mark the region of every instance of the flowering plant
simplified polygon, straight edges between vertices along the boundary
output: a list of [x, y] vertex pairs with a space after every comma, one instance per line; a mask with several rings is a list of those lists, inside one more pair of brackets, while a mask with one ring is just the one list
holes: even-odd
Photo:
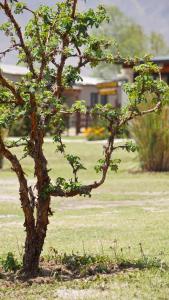
[[108, 136], [108, 130], [107, 132], [106, 128], [102, 127], [88, 127], [90, 128], [86, 128], [84, 131], [84, 135], [86, 136], [87, 140], [91, 141], [96, 140], [103, 140], [107, 138]]

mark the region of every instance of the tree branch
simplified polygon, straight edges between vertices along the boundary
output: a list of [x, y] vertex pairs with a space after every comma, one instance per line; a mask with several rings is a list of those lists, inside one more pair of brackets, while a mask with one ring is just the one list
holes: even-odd
[[0, 85], [1, 85], [11, 91], [16, 100], [15, 104], [20, 105], [22, 105], [24, 103], [23, 99], [20, 94], [16, 89], [14, 85], [12, 83], [8, 83], [10, 82], [2, 75], [1, 69], [0, 71]]
[[15, 44], [5, 50], [1, 52], [0, 51], [0, 56], [4, 56], [8, 53], [13, 51], [14, 50], [18, 50], [16, 49], [19, 45], [20, 47], [20, 44]]
[[6, 15], [9, 19], [13, 25], [15, 29], [15, 30], [20, 42], [20, 45], [25, 53], [26, 57], [26, 60], [29, 68], [31, 72], [36, 79], [37, 75], [35, 71], [33, 63], [33, 59], [31, 53], [29, 49], [26, 45], [24, 41], [21, 29], [12, 12], [6, 0], [3, 5], [1, 2], [0, 5], [0, 6], [4, 11]]
[[54, 187], [50, 193], [51, 196], [60, 197], [72, 197], [78, 195], [83, 195], [90, 194], [90, 193], [92, 190], [97, 188], [102, 185], [105, 181], [110, 164], [112, 153], [114, 149], [113, 144], [114, 146], [114, 140], [116, 132], [113, 128], [113, 123], [110, 123], [109, 129], [111, 132], [111, 133], [108, 140], [107, 146], [104, 146], [105, 160], [104, 167], [103, 165], [102, 171], [102, 175], [100, 180], [88, 185], [84, 185], [77, 187], [73, 190], [73, 189], [69, 191], [64, 191], [60, 186]]
[[134, 118], [139, 116], [143, 116], [153, 112], [157, 111], [161, 108], [162, 104], [161, 101], [162, 100], [158, 101], [156, 105], [152, 108], [147, 110], [135, 112], [133, 111], [131, 111], [130, 115], [120, 122], [119, 126], [123, 126], [126, 123]]
[[29, 196], [29, 192], [26, 178], [25, 177], [24, 172], [20, 163], [16, 156], [14, 155], [6, 148], [1, 135], [0, 136], [0, 152], [5, 158], [9, 160], [12, 166], [13, 171], [15, 172], [18, 178], [20, 187], [19, 188], [21, 205], [23, 209], [25, 216], [25, 227], [29, 227], [31, 231], [32, 230], [33, 230], [35, 226], [35, 220], [33, 214], [33, 209], [31, 208]]
[[72, 6], [72, 15], [71, 16], [73, 20], [75, 17], [76, 9], [78, 0], [74, 0]]

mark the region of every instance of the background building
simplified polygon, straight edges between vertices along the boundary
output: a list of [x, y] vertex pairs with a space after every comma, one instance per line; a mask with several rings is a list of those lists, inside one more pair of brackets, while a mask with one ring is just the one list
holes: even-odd
[[[107, 82], [102, 79], [91, 77], [82, 77], [82, 81], [75, 83], [73, 87], [65, 90], [63, 96], [66, 104], [71, 107], [74, 102], [78, 100], [84, 100], [88, 109], [90, 109], [96, 105], [96, 104], [100, 104], [104, 105], [110, 103], [115, 107], [119, 107], [123, 105], [126, 101], [126, 96], [123, 91], [122, 86], [124, 82], [128, 81], [127, 75], [121, 74], [115, 78], [111, 81]], [[10, 65], [0, 64], [1, 71], [6, 78], [15, 82], [19, 81], [28, 73], [28, 69], [25, 67]], [[67, 127], [76, 127], [76, 133], [79, 133], [81, 127], [87, 127], [91, 125], [92, 121], [89, 114], [77, 114], [69, 117], [67, 121]]]
[[25, 67], [17, 66], [13, 65], [3, 64], [0, 63], [0, 68], [2, 72], [2, 73], [6, 78], [15, 82], [16, 82], [20, 81], [22, 77], [28, 73], [28, 69]]

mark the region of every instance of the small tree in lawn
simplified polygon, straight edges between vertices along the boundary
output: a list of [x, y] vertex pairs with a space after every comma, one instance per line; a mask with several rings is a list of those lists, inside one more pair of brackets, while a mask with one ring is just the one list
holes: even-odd
[[[101, 61], [113, 63], [122, 59], [118, 56], [109, 55], [109, 42], [90, 35], [90, 28], [97, 27], [106, 19], [105, 10], [100, 6], [96, 11], [90, 10], [83, 12], [77, 12], [77, 0], [66, 0], [56, 4], [54, 8], [43, 5], [37, 10], [33, 11], [22, 2], [5, 0], [0, 2], [1, 13], [7, 17], [7, 22], [1, 25], [1, 29], [10, 39], [10, 47], [1, 53], [2, 57], [13, 50], [18, 52], [19, 61], [27, 65], [29, 72], [18, 84], [7, 80], [0, 71], [0, 128], [9, 128], [15, 120], [25, 116], [29, 117], [31, 128], [26, 137], [11, 143], [5, 142], [0, 135], [0, 153], [10, 162], [19, 182], [19, 193], [21, 205], [25, 219], [24, 225], [26, 230], [25, 251], [23, 259], [23, 270], [26, 274], [35, 275], [38, 270], [40, 256], [46, 235], [49, 218], [52, 214], [51, 205], [51, 197], [72, 197], [78, 195], [90, 195], [91, 191], [104, 183], [109, 168], [115, 172], [118, 168], [119, 160], [113, 160], [112, 155], [113, 151], [119, 147], [114, 147], [114, 139], [119, 130], [122, 130], [126, 122], [139, 115], [143, 115], [159, 109], [166, 95], [168, 88], [164, 82], [153, 79], [153, 73], [159, 73], [159, 69], [150, 63], [137, 67], [138, 76], [135, 83], [131, 85], [126, 85], [126, 90], [129, 95], [129, 104], [123, 109], [114, 109], [110, 104], [103, 106], [98, 104], [90, 113], [107, 120], [109, 135], [107, 144], [104, 148], [104, 154], [95, 167], [96, 172], [101, 173], [101, 179], [90, 184], [82, 184], [78, 177], [78, 171], [85, 168], [78, 156], [67, 153], [61, 137], [64, 130], [64, 116], [79, 111], [85, 112], [86, 108], [84, 102], [75, 102], [71, 108], [65, 109], [62, 96], [65, 89], [71, 86], [76, 81], [80, 80], [80, 69], [89, 63], [93, 68]], [[56, 133], [54, 140], [57, 148], [63, 155], [72, 168], [72, 176], [69, 180], [59, 177], [52, 181], [48, 167], [48, 163], [43, 150], [45, 129], [50, 124], [56, 127]], [[28, 179], [22, 167], [22, 163], [15, 154], [15, 147], [21, 146], [23, 150], [23, 157], [30, 156], [34, 164], [35, 187], [28, 186]], [[17, 19], [17, 14], [21, 14], [27, 11], [32, 16], [23, 33]], [[139, 103], [147, 100], [151, 93], [154, 103], [151, 109], [144, 111], [139, 111]], [[134, 145], [127, 143], [121, 147], [128, 149], [127, 151], [134, 150]], [[75, 59], [74, 66], [70, 62], [70, 57]]]

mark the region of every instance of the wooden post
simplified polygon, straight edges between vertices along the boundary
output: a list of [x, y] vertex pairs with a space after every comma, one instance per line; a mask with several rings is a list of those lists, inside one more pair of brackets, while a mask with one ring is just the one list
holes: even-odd
[[[4, 158], [2, 154], [0, 154], [0, 169], [4, 168], [3, 167], [3, 164]], [[0, 129], [0, 134], [3, 139], [4, 139], [5, 135], [5, 130], [3, 129], [4, 130]]]
[[77, 111], [76, 114], [76, 134], [77, 136], [80, 132], [81, 128], [81, 113]]
[[87, 129], [89, 126], [89, 109], [87, 109], [87, 111], [85, 115], [85, 128]]

